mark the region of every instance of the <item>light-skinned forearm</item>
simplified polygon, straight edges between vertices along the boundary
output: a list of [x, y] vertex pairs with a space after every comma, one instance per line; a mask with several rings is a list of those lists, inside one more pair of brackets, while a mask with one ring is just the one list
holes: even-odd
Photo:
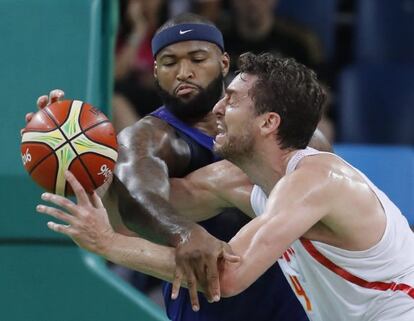
[[[166, 281], [172, 282], [175, 270], [175, 249], [171, 247], [156, 244], [138, 237], [131, 237], [116, 233], [108, 244], [95, 253], [112, 262]], [[240, 268], [238, 266], [244, 262], [239, 263], [223, 263], [220, 278], [222, 282], [220, 284], [222, 295], [226, 297], [233, 296], [239, 293], [244, 287], [236, 284], [239, 277]], [[187, 288], [187, 281], [183, 275], [182, 286]], [[234, 272], [238, 272], [236, 277], [233, 276]]]
[[159, 245], [138, 237], [131, 237], [115, 233], [109, 244], [104, 247], [98, 254], [112, 262], [129, 268], [138, 271], [142, 272], [167, 281], [171, 281], [173, 278], [175, 267], [175, 256], [174, 249], [170, 247]]

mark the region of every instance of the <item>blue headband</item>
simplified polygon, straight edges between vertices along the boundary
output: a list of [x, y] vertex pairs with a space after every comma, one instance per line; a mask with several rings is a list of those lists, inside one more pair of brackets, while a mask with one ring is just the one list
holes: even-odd
[[213, 26], [205, 24], [189, 23], [185, 23], [183, 24], [175, 25], [160, 32], [153, 37], [152, 42], [152, 52], [154, 57], [164, 48], [170, 45], [175, 43], [184, 41], [197, 40], [210, 42], [216, 44], [224, 53], [224, 43], [222, 34], [219, 29]]

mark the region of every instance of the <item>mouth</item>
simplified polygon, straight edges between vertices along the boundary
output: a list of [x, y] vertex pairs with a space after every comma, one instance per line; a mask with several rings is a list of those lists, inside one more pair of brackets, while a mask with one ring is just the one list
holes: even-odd
[[196, 86], [187, 84], [182, 84], [178, 86], [175, 91], [175, 95], [178, 97], [183, 97], [188, 96], [197, 92], [198, 90], [198, 88]]
[[221, 122], [217, 122], [217, 133], [215, 137], [215, 143], [220, 143], [220, 141], [223, 141], [226, 135], [226, 132], [225, 127]]

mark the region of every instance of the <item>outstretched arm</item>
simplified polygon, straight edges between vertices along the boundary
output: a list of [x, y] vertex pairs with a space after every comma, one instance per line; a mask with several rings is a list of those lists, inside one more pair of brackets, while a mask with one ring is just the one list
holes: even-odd
[[[220, 275], [220, 288], [224, 296], [233, 296], [244, 290], [272, 265], [277, 260], [293, 241], [301, 236], [329, 212], [333, 195], [327, 195], [331, 189], [326, 175], [299, 169], [288, 179], [281, 181], [272, 192], [266, 207], [265, 213], [248, 223], [230, 242], [235, 254], [242, 259], [227, 254]], [[174, 248], [159, 245], [137, 237], [130, 237], [115, 233], [109, 223], [106, 211], [95, 192], [90, 198], [73, 176], [67, 172], [67, 178], [77, 197], [78, 205], [63, 197], [47, 193], [43, 194], [42, 198], [63, 208], [73, 215], [68, 214], [54, 207], [39, 205], [36, 210], [61, 220], [68, 225], [63, 225], [49, 222], [48, 227], [55, 231], [69, 236], [81, 247], [98, 254], [118, 264], [170, 281], [175, 279]], [[195, 286], [192, 279], [188, 279], [184, 276], [181, 281], [189, 287]], [[193, 307], [197, 310], [198, 306]]]
[[171, 188], [170, 193], [170, 202], [177, 211], [184, 217], [192, 218], [193, 220], [200, 221], [207, 219], [223, 211], [223, 209], [231, 207], [236, 207], [250, 217], [255, 217], [250, 202], [250, 194], [253, 186], [246, 174], [240, 169], [228, 161], [222, 160], [199, 169], [182, 178], [171, 178], [170, 181]]
[[[159, 245], [138, 237], [130, 237], [115, 232], [110, 225], [107, 213], [99, 197], [95, 191], [93, 195], [88, 195], [73, 175], [69, 171], [65, 175], [75, 194], [77, 199], [77, 204], [64, 197], [49, 193], [42, 194], [42, 199], [62, 208], [67, 212], [54, 207], [42, 205], [37, 205], [37, 211], [47, 214], [62, 221], [67, 225], [59, 224], [52, 222], [48, 222], [48, 227], [53, 231], [64, 234], [72, 238], [77, 245], [87, 250], [102, 256], [113, 262], [154, 276], [169, 281], [174, 280], [175, 274], [175, 248]], [[197, 286], [192, 279], [188, 279], [183, 277], [182, 281], [189, 287]], [[239, 258], [227, 255], [227, 259], [235, 262]], [[196, 311], [199, 306], [195, 305], [193, 307]], [[224, 242], [222, 246], [228, 246]]]
[[238, 294], [248, 287], [272, 265], [289, 247], [292, 243], [303, 235], [320, 220], [329, 213], [333, 201], [335, 197], [330, 186], [329, 179], [326, 173], [305, 169], [298, 169], [292, 174], [282, 179], [275, 187], [269, 197], [264, 213], [243, 227], [239, 232], [229, 243], [235, 255], [241, 256], [240, 264], [225, 263], [220, 276], [220, 281], [223, 296], [232, 296]]

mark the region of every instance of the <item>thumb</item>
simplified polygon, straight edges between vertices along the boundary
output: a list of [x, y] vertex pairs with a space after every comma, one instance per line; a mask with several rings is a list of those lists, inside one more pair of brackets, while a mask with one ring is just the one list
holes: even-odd
[[241, 261], [241, 257], [235, 254], [229, 244], [225, 244], [224, 248], [223, 246], [222, 258], [230, 263], [237, 263]]
[[239, 263], [241, 261], [241, 257], [234, 254], [232, 254], [224, 253], [223, 255], [223, 259], [229, 262], [230, 263]]

